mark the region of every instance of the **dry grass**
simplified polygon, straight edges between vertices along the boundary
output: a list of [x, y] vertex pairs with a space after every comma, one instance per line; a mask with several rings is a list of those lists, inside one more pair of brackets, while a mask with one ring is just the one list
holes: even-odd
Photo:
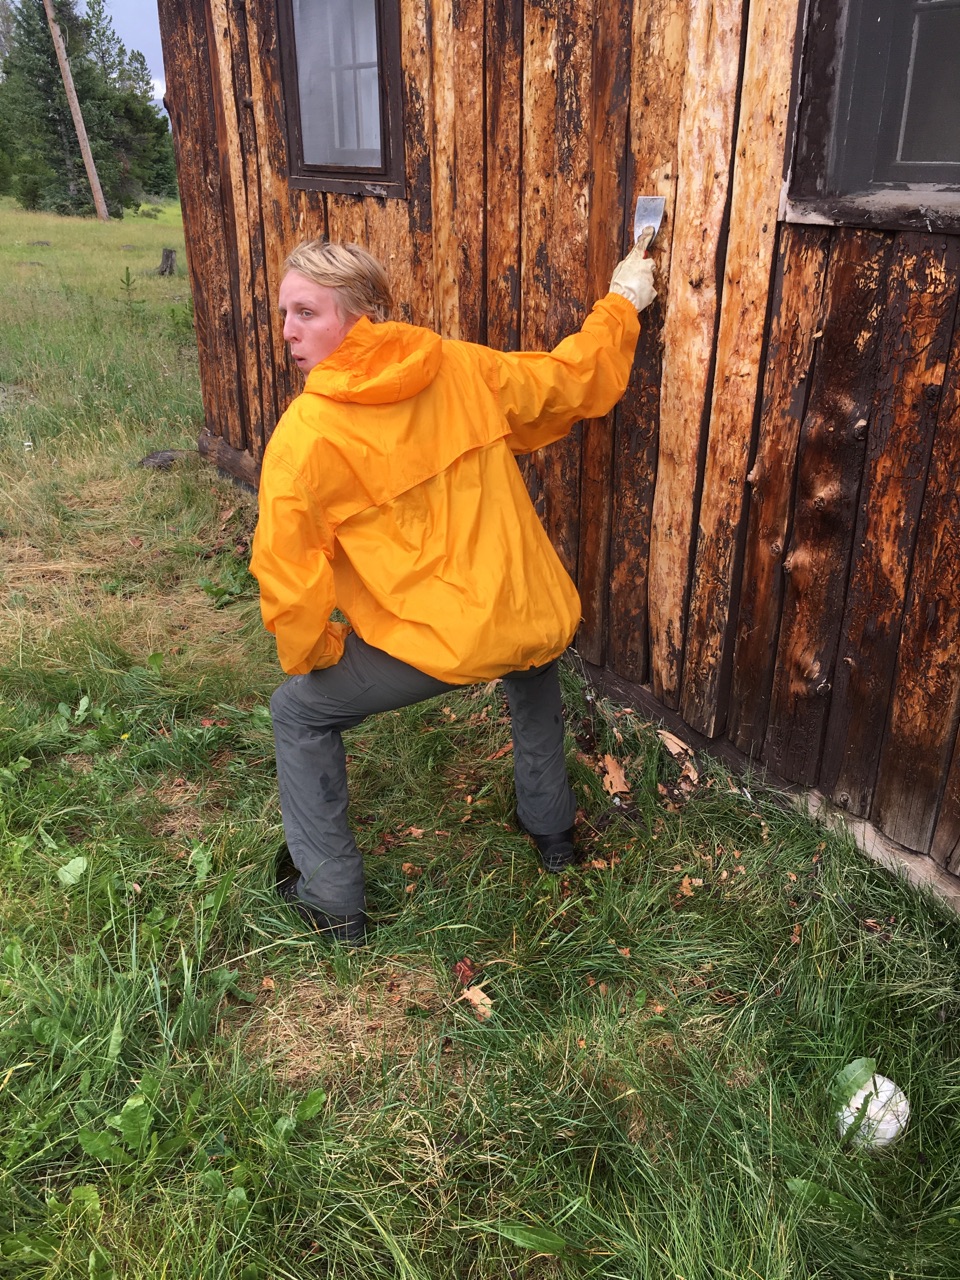
[[389, 966], [364, 976], [362, 983], [349, 989], [321, 974], [295, 980], [269, 979], [252, 1019], [242, 1031], [244, 1055], [266, 1066], [279, 1081], [288, 1086], [307, 1086], [332, 1079], [347, 1079], [368, 1063], [396, 1062], [399, 1069], [420, 1076], [420, 1049], [426, 1042], [435, 1053], [441, 1036], [423, 1015], [439, 1013], [453, 998], [440, 990], [433, 968]]

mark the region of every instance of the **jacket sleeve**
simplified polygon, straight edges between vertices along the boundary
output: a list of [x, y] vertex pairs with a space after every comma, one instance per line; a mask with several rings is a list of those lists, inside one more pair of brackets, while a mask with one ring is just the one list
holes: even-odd
[[342, 656], [344, 640], [350, 626], [329, 620], [336, 603], [332, 568], [333, 540], [326, 519], [306, 485], [283, 460], [272, 456], [268, 447], [261, 474], [259, 519], [254, 539], [250, 570], [259, 581], [261, 611], [265, 628], [276, 636], [279, 664], [287, 674], [302, 674], [334, 665]]
[[564, 436], [576, 421], [605, 416], [623, 395], [627, 387], [640, 328], [637, 313], [629, 301], [614, 293], [595, 303], [579, 332], [568, 337], [549, 353], [495, 353], [501, 407], [512, 432], [506, 442], [515, 453], [531, 452]]

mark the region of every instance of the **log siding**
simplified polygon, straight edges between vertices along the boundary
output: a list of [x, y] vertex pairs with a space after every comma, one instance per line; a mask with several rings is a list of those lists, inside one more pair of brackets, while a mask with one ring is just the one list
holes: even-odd
[[400, 23], [406, 198], [293, 189], [287, 177], [286, 128], [275, 0], [159, 0], [171, 118], [178, 161], [205, 410], [200, 449], [219, 466], [252, 484], [269, 434], [302, 381], [285, 352], [276, 304], [285, 255], [306, 235], [362, 241], [388, 266], [401, 318], [505, 349], [549, 347], [578, 325], [629, 241], [636, 195], [663, 194], [667, 212], [656, 246], [660, 295], [647, 313], [627, 395], [607, 419], [579, 425], [564, 443], [524, 462], [526, 482], [550, 535], [582, 592], [583, 622], [576, 642], [584, 659], [726, 749], [745, 754], [788, 782], [814, 787], [890, 836], [960, 875], [960, 326], [960, 237], [940, 231], [790, 223], [781, 185], [792, 161], [810, 162], [803, 135], [791, 157], [791, 116], [817, 108], [812, 98], [795, 104], [799, 45], [795, 8], [764, 0], [400, 0]]

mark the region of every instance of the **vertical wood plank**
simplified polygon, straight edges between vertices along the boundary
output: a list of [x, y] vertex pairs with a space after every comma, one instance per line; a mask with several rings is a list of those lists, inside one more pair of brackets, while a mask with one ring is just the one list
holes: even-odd
[[750, 491], [750, 506], [736, 638], [728, 736], [742, 750], [756, 757], [762, 749], [767, 723], [783, 591], [782, 566], [791, 516], [797, 451], [816, 341], [814, 335], [820, 328], [823, 285], [830, 239], [829, 231], [788, 226], [783, 228], [774, 294], [757, 453], [747, 480]]
[[931, 845], [931, 855], [945, 869], [955, 875], [960, 875], [960, 740], [955, 746], [953, 757], [946, 777], [941, 805]]
[[651, 680], [655, 696], [672, 710], [679, 707], [685, 621], [701, 443], [709, 401], [709, 383], [719, 302], [717, 266], [730, 180], [734, 114], [738, 84], [742, 6], [739, 0], [713, 0], [692, 5], [677, 148], [678, 185], [668, 298], [663, 333], [664, 349], [657, 473], [653, 507], [649, 583], [649, 609], [651, 644]]
[[213, 54], [209, 43], [205, 0], [159, 0], [159, 12], [171, 124], [181, 184], [186, 249], [194, 306], [206, 429], [213, 435], [223, 436], [233, 448], [242, 449], [240, 375], [230, 282], [232, 273], [227, 244], [236, 233], [226, 214], [229, 196], [222, 185], [213, 87], [209, 70]]
[[520, 196], [521, 185], [524, 22], [523, 0], [488, 0], [489, 19], [485, 33], [486, 173], [483, 208], [486, 225], [486, 276], [487, 342], [496, 349], [515, 350], [519, 346], [520, 322]]
[[682, 83], [689, 31], [688, 0], [635, 0], [632, 24], [629, 140], [631, 176], [624, 250], [632, 236], [632, 209], [637, 195], [661, 195], [665, 201], [665, 218], [652, 251], [657, 270], [658, 299], [641, 316], [641, 331], [628, 391], [615, 413], [607, 641], [607, 664], [619, 675], [638, 684], [647, 680], [649, 656], [647, 591], [652, 509], [656, 474], [662, 368], [662, 332], [669, 281], [677, 181], [677, 143], [682, 97], [676, 87]]
[[957, 659], [960, 634], [960, 329], [958, 325], [954, 333], [920, 523], [894, 684], [889, 730], [881, 753], [873, 820], [888, 836], [924, 853], [931, 846], [940, 798], [960, 724], [960, 664]]
[[[595, 20], [592, 0], [561, 0], [553, 6], [557, 17], [555, 50], [556, 82], [555, 116], [552, 125], [552, 233], [547, 243], [549, 283], [544, 346], [550, 346], [580, 327], [588, 308], [588, 279], [589, 209], [591, 168], [590, 105], [593, 93], [592, 34]], [[582, 426], [576, 425], [570, 435], [543, 451], [544, 525], [567, 571], [577, 580], [581, 522], [580, 497]], [[536, 110], [536, 104], [525, 101], [525, 111]]]
[[440, 326], [436, 308], [432, 164], [431, 155], [434, 126], [431, 11], [426, 0], [405, 0], [401, 11], [402, 90], [407, 196], [405, 200], [370, 198], [360, 202], [365, 219], [365, 239], [360, 241], [388, 267], [396, 301], [398, 318], [433, 328]]
[[252, 279], [251, 242], [233, 60], [231, 33], [226, 0], [208, 0], [208, 35], [212, 55], [211, 70], [222, 178], [221, 195], [224, 201], [224, 215], [230, 229], [228, 243], [234, 338], [240, 377], [241, 411], [237, 421], [221, 424], [220, 434], [239, 450], [248, 449], [263, 441], [262, 402], [260, 391], [259, 346], [257, 338]]
[[[301, 218], [301, 199], [304, 193], [291, 189], [285, 175], [288, 171], [285, 113], [280, 68], [276, 8], [270, 0], [247, 0], [247, 30], [252, 106], [258, 150], [257, 155], [264, 251], [264, 269], [269, 302], [269, 345], [263, 340], [264, 380], [272, 384], [274, 403], [274, 421], [267, 420], [265, 409], [264, 434], [268, 439], [277, 421], [301, 384], [300, 373], [289, 359], [277, 310], [279, 290], [285, 257], [307, 233]], [[320, 220], [309, 230], [319, 237], [327, 232], [322, 202], [317, 200]]]
[[881, 375], [868, 439], [867, 466], [855, 540], [855, 557], [845, 612], [821, 777], [821, 788], [858, 815], [866, 815], [870, 808], [887, 717], [908, 574], [956, 308], [960, 241], [907, 232], [899, 237], [892, 269], [880, 357]]
[[764, 754], [767, 766], [787, 779], [813, 784], [817, 780], [849, 570], [866, 445], [866, 429], [878, 372], [878, 351], [889, 256], [889, 238], [869, 232], [842, 230], [835, 231], [824, 293], [823, 318], [809, 396], [800, 437], [793, 530], [782, 564], [785, 581]]
[[[557, 63], [558, 18], [554, 6], [539, 0], [525, 0], [523, 17], [522, 98], [522, 174], [520, 222], [520, 345], [523, 350], [541, 349], [549, 344], [548, 314], [553, 283], [551, 271], [554, 219], [554, 136], [557, 107], [556, 67]], [[522, 471], [539, 516], [545, 520], [546, 506], [543, 457], [535, 454], [523, 459]]]
[[[630, 64], [632, 0], [621, 0], [600, 6], [593, 28], [593, 82], [590, 100], [591, 178], [589, 193], [587, 304], [607, 294], [611, 275], [621, 253], [626, 206], [627, 131], [630, 88]], [[582, 657], [590, 663], [602, 664], [606, 648], [607, 610], [613, 479], [614, 413], [584, 425], [580, 495], [580, 533], [578, 580], [584, 618], [575, 643]]]
[[486, 24], [486, 0], [453, 0], [454, 45], [453, 57], [459, 70], [456, 80], [455, 99], [456, 134], [453, 172], [455, 224], [459, 247], [456, 263], [459, 310], [459, 336], [465, 340], [485, 342], [487, 333], [486, 298], [486, 250], [485, 203], [486, 166], [484, 124], [485, 80], [484, 51], [484, 32]]
[[458, 251], [455, 211], [456, 190], [455, 181], [457, 120], [456, 103], [456, 82], [465, 69], [458, 65], [455, 55], [454, 19], [454, 0], [430, 0], [432, 41], [431, 92], [433, 122], [431, 157], [431, 177], [433, 193], [433, 253], [435, 268], [435, 309], [440, 332], [447, 338], [460, 338], [458, 273], [456, 267]]
[[247, 378], [250, 395], [257, 393], [257, 402], [251, 409], [248, 447], [257, 460], [262, 458], [266, 440], [276, 424], [276, 403], [273, 368], [272, 323], [275, 313], [271, 306], [266, 274], [266, 254], [261, 202], [261, 147], [254, 110], [252, 75], [248, 39], [249, 9], [235, 4], [228, 12], [231, 56], [245, 203], [245, 228], [248, 239], [249, 293], [246, 298], [241, 294], [243, 330], [247, 365], [255, 363], [256, 369]]
[[703, 490], [683, 670], [682, 715], [689, 724], [709, 737], [723, 730], [726, 717], [726, 686], [733, 646], [733, 616], [738, 536], [744, 513], [746, 475], [754, 422], [781, 191], [798, 7], [779, 0], [756, 0], [750, 3], [729, 227]]

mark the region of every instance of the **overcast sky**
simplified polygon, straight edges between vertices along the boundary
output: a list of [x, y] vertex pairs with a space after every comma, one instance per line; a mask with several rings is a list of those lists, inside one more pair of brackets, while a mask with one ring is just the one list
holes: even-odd
[[117, 36], [129, 50], [139, 50], [145, 57], [155, 83], [156, 98], [161, 98], [163, 93], [164, 73], [159, 26], [157, 0], [106, 0], [106, 7], [110, 13]]

